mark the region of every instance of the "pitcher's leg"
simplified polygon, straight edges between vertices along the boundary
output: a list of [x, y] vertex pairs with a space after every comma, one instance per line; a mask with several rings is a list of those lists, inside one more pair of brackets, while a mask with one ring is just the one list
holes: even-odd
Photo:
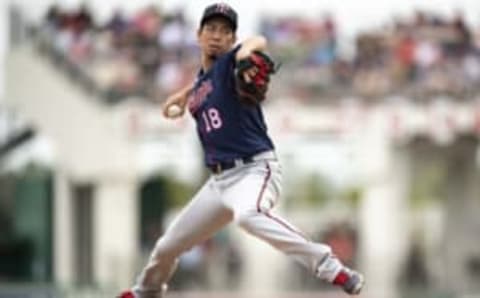
[[253, 169], [239, 181], [231, 186], [222, 198], [234, 212], [235, 221], [247, 232], [265, 241], [302, 264], [315, 276], [323, 280], [341, 285], [347, 292], [358, 293], [364, 281], [360, 280], [353, 286], [356, 292], [347, 290], [344, 286], [352, 274], [333, 254], [329, 246], [311, 241], [296, 228], [280, 217], [272, 215], [270, 211], [274, 206], [280, 194], [281, 173], [277, 163], [265, 162]]
[[329, 246], [311, 241], [298, 230], [282, 218], [272, 215], [268, 210], [257, 209], [250, 212], [243, 212], [238, 218], [238, 222], [241, 227], [251, 234], [265, 241], [294, 259], [305, 266], [313, 275], [320, 279], [339, 286], [349, 294], [359, 294], [364, 284], [364, 280], [362, 275], [344, 266], [334, 255]]
[[256, 237], [265, 241], [277, 249], [283, 252], [303, 265], [314, 274], [321, 279], [331, 282], [343, 267], [342, 265], [333, 255], [330, 247], [324, 244], [312, 242], [297, 229], [283, 219], [270, 213], [264, 212], [255, 212], [243, 213], [238, 219], [238, 224], [246, 231]]
[[207, 239], [226, 224], [232, 219], [232, 212], [228, 209], [224, 207], [219, 198], [219, 196], [211, 180], [209, 180], [195, 196], [192, 200], [181, 212], [173, 222], [162, 237], [158, 240], [154, 248], [148, 263], [140, 275], [134, 288], [135, 297], [142, 298], [153, 298], [162, 297], [162, 292], [166, 291], [166, 285], [174, 271], [176, 266], [178, 256], [198, 243]]

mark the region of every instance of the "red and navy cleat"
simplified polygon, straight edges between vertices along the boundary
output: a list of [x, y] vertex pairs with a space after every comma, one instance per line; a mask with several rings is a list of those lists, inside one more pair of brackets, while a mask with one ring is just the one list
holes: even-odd
[[355, 271], [347, 269], [343, 269], [336, 277], [332, 283], [339, 286], [347, 293], [351, 295], [358, 295], [361, 291], [365, 283], [363, 275]]

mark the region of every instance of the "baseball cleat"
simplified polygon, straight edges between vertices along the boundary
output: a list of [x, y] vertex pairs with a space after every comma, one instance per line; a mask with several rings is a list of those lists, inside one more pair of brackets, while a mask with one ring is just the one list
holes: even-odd
[[115, 297], [117, 298], [135, 298], [135, 296], [132, 291], [128, 290], [123, 292], [119, 295]]
[[335, 284], [341, 287], [347, 293], [351, 295], [358, 295], [361, 291], [364, 285], [365, 281], [363, 275], [355, 271], [347, 269], [343, 269], [337, 276], [334, 281], [334, 285]]

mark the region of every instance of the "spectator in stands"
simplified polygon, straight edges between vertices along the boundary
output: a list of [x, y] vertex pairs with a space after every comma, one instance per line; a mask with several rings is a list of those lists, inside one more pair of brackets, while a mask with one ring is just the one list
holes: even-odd
[[[476, 89], [480, 80], [480, 30], [474, 32], [467, 24], [462, 14], [458, 13], [451, 19], [417, 10], [411, 19], [397, 20], [393, 27], [365, 32], [357, 36], [353, 56], [343, 56], [338, 47], [337, 25], [331, 15], [326, 14], [320, 19], [308, 19], [291, 16], [278, 17], [266, 16], [262, 18], [260, 30], [270, 40], [272, 53], [290, 71], [280, 71], [272, 91], [278, 95], [292, 95], [309, 100], [326, 95], [351, 95], [351, 93], [375, 97], [398, 91], [422, 93], [437, 92], [463, 92]], [[191, 56], [196, 56], [195, 36], [190, 35], [189, 25], [182, 11], [177, 11], [169, 16], [153, 5], [141, 10], [132, 17], [126, 17], [118, 9], [101, 29], [97, 31], [90, 12], [86, 5], [71, 11], [63, 11], [53, 4], [46, 14], [39, 45], [44, 49], [49, 49], [57, 60], [68, 65], [67, 69], [80, 73], [80, 77], [89, 77], [102, 94], [114, 94], [119, 99], [132, 95], [141, 95], [152, 99], [174, 87], [178, 82], [186, 79], [185, 72], [192, 68]]]

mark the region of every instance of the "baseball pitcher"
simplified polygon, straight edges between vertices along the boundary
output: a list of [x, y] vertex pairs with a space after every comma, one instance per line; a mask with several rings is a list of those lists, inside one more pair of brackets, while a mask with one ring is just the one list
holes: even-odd
[[178, 257], [195, 245], [207, 239], [224, 226], [232, 221], [246, 232], [264, 241], [297, 261], [319, 279], [337, 285], [349, 294], [358, 294], [362, 289], [364, 280], [362, 275], [344, 266], [334, 255], [329, 246], [309, 240], [303, 233], [283, 219], [271, 213], [282, 192], [281, 180], [282, 169], [276, 156], [273, 143], [267, 132], [261, 105], [265, 98], [270, 77], [276, 70], [275, 64], [265, 53], [268, 44], [263, 36], [248, 38], [236, 46], [237, 13], [227, 4], [220, 3], [208, 6], [203, 13], [197, 34], [200, 51], [201, 67], [193, 83], [168, 98], [163, 107], [164, 117], [173, 118], [182, 116], [187, 109], [196, 122], [197, 133], [203, 148], [205, 165], [212, 172], [210, 177], [157, 242], [146, 265], [132, 288], [118, 296], [122, 298], [153, 298], [164, 297], [168, 282], [175, 269]]

